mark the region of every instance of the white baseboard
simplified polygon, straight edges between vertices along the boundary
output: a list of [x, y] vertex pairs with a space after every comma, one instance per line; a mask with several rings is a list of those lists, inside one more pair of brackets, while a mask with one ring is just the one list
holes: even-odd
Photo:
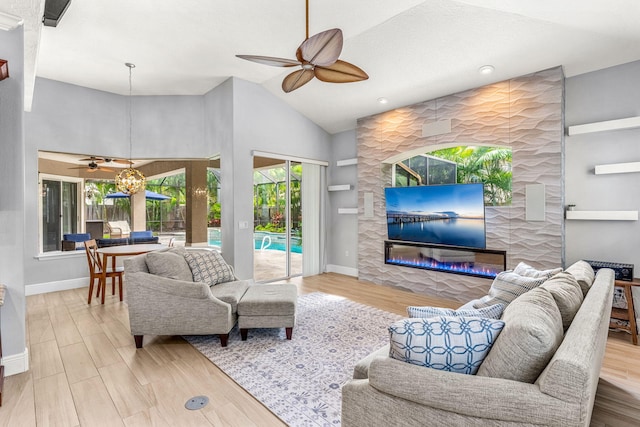
[[12, 355], [6, 356], [2, 358], [2, 365], [4, 365], [5, 371], [5, 376], [9, 376], [25, 372], [29, 370], [29, 357], [28, 350], [26, 347], [23, 353]]
[[336, 273], [355, 277], [358, 277], [358, 269], [338, 265], [328, 264], [326, 266], [326, 272]]
[[67, 290], [85, 287], [89, 286], [89, 277], [79, 278], [59, 281], [35, 284], [25, 286], [25, 296], [27, 296], [45, 293]]

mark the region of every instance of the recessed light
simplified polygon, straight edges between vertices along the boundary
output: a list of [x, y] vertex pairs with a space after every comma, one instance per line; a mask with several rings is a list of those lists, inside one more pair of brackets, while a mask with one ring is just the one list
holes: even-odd
[[384, 97], [381, 97], [376, 100], [381, 104], [385, 104], [388, 103], [388, 99]]
[[491, 65], [485, 65], [481, 67], [480, 67], [478, 71], [482, 74], [485, 75], [491, 74], [494, 70], [495, 68]]

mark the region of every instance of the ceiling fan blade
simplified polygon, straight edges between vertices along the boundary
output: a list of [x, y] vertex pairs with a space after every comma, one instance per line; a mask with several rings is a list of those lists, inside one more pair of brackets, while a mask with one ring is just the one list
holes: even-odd
[[301, 69], [290, 74], [283, 80], [282, 84], [282, 88], [284, 92], [288, 93], [302, 86], [312, 80], [314, 76], [313, 70], [307, 69]]
[[105, 159], [92, 156], [93, 157], [81, 159], [78, 161], [88, 161], [98, 163], [102, 163], [106, 160]]
[[335, 28], [319, 33], [309, 38], [302, 43], [299, 47], [303, 60], [315, 65], [326, 66], [333, 64], [338, 58], [342, 49], [343, 41], [342, 30]]
[[131, 163], [129, 160], [121, 159], [117, 159], [105, 158], [105, 162], [108, 163], [128, 164], [132, 164]]
[[283, 58], [265, 56], [251, 55], [236, 55], [236, 57], [250, 61], [259, 63], [265, 65], [280, 67], [289, 67], [301, 65], [299, 61]]
[[337, 60], [334, 64], [327, 66], [316, 66], [314, 70], [315, 75], [320, 81], [335, 83], [344, 83], [360, 81], [368, 79], [368, 74], [358, 67], [345, 61]]
[[90, 171], [100, 170], [101, 171], [110, 172], [114, 172], [114, 169], [103, 167], [99, 167], [95, 169], [91, 169]]

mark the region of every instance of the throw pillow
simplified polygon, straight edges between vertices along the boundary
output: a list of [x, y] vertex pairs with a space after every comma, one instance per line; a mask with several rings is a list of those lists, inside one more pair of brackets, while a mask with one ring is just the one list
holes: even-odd
[[505, 271], [498, 274], [492, 284], [488, 294], [488, 298], [483, 298], [474, 304], [474, 308], [480, 308], [487, 307], [499, 303], [507, 305], [519, 296], [539, 286], [547, 280], [546, 276], [535, 278], [522, 276], [514, 272]]
[[554, 299], [561, 315], [564, 332], [568, 329], [583, 301], [583, 294], [580, 286], [572, 275], [566, 272], [562, 272], [555, 275], [539, 287], [546, 289], [550, 292]]
[[506, 324], [478, 371], [478, 375], [490, 377], [508, 379], [521, 382], [534, 383], [551, 359], [563, 339], [563, 331], [561, 315], [552, 296], [546, 288], [536, 288], [522, 295], [512, 302], [504, 311], [502, 319]]
[[496, 304], [484, 308], [476, 309], [460, 309], [455, 310], [446, 308], [432, 307], [427, 306], [423, 307], [417, 307], [411, 306], [407, 307], [407, 313], [410, 318], [430, 318], [439, 316], [458, 317], [476, 317], [496, 319], [500, 319], [505, 306], [504, 304]]
[[165, 251], [163, 252], [149, 252], [146, 256], [146, 262], [149, 273], [160, 276], [172, 279], [186, 281], [193, 281], [192, 271], [184, 257], [180, 254], [170, 251]]
[[184, 256], [190, 268], [193, 275], [193, 281], [200, 282], [205, 282], [211, 285], [236, 280], [232, 269], [217, 251], [211, 251], [186, 251]]
[[573, 275], [575, 277], [581, 288], [584, 296], [587, 294], [595, 278], [595, 274], [593, 269], [590, 264], [585, 261], [581, 260], [568, 267], [566, 271]]
[[513, 272], [522, 276], [536, 278], [544, 277], [549, 278], [563, 270], [560, 267], [551, 269], [543, 270], [539, 270], [523, 262], [520, 262], [513, 271]]
[[436, 369], [466, 374], [475, 374], [485, 358], [495, 340], [506, 323], [500, 320], [479, 318], [451, 317], [438, 317], [429, 319], [406, 319], [395, 322], [389, 327], [390, 335], [390, 357], [409, 363]]

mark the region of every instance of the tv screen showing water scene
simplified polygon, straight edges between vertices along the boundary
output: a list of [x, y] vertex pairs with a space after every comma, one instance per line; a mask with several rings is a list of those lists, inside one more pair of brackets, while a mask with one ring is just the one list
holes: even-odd
[[388, 235], [389, 240], [395, 240], [427, 243], [485, 249], [486, 245], [483, 184], [478, 182], [471, 184], [458, 184], [385, 188], [386, 208]]

